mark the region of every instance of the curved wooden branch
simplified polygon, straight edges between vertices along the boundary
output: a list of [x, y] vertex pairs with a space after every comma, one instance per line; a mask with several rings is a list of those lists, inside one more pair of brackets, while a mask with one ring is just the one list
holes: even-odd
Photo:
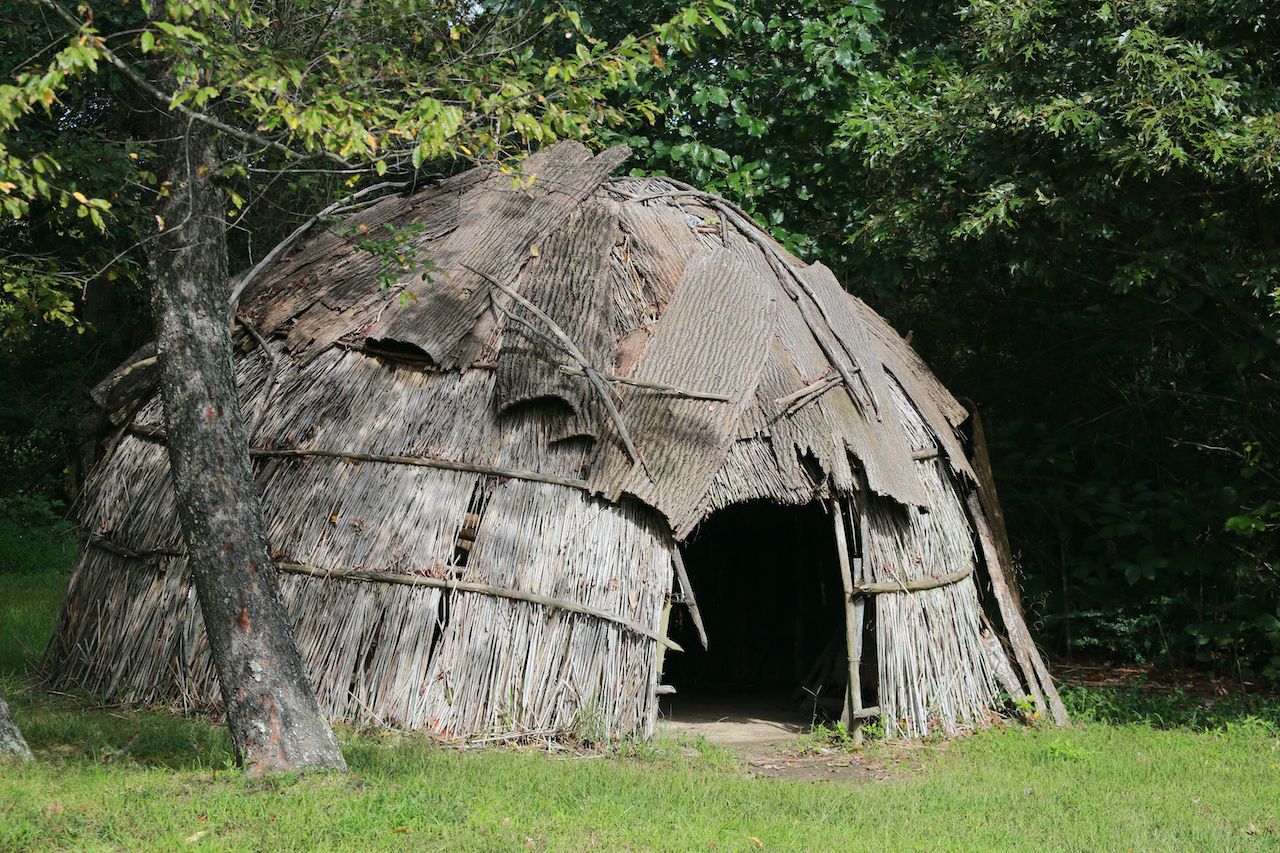
[[[250, 457], [261, 458], [322, 457], [351, 461], [405, 465], [475, 473], [497, 477], [547, 483], [589, 492], [587, 481], [526, 470], [505, 468], [462, 461], [428, 457], [415, 457], [374, 454], [353, 451], [301, 448], [287, 448], [275, 449], [250, 447]], [[134, 424], [129, 427], [129, 433], [154, 440], [164, 440], [167, 436], [163, 429], [146, 425]]]
[[[536, 604], [548, 608], [590, 616], [613, 623], [675, 651], [684, 651], [679, 644], [625, 617], [581, 603], [511, 588], [417, 574], [393, 573], [369, 570], [326, 569], [305, 564], [277, 561], [275, 566], [280, 572], [334, 580], [381, 583], [434, 588], [464, 593], [485, 595]], [[87, 539], [88, 543], [131, 558], [144, 558], [148, 556], [182, 556], [176, 552], [160, 550], [136, 551], [104, 537], [97, 536]]]

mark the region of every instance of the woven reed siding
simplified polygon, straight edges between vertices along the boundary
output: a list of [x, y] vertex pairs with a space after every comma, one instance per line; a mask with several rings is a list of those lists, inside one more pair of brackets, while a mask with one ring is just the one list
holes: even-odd
[[268, 537], [273, 549], [293, 562], [329, 569], [369, 569], [392, 572], [436, 569], [449, 561], [479, 474], [373, 463], [355, 463], [321, 458], [301, 460], [272, 460], [265, 466], [264, 513], [269, 520]]
[[[576, 345], [590, 363], [602, 370], [612, 370], [617, 344], [611, 326], [610, 260], [618, 236], [617, 211], [613, 203], [601, 200], [587, 200], [564, 227], [549, 236], [540, 250], [542, 258], [520, 289], [521, 295], [548, 314]], [[507, 328], [497, 362], [497, 397], [499, 410], [540, 398], [559, 398], [572, 409], [575, 423], [569, 428], [573, 433], [594, 436], [598, 430], [599, 402], [586, 377], [569, 375], [559, 369], [568, 357], [518, 326]], [[507, 306], [521, 316], [528, 314], [518, 306]]]
[[[432, 657], [443, 616], [440, 590], [284, 574], [281, 592], [323, 708], [334, 718], [474, 733], [517, 712], [536, 729], [572, 727], [589, 697], [608, 735], [643, 730], [652, 716], [651, 695], [625, 685], [653, 682], [653, 643], [613, 623], [531, 605], [454, 592], [451, 625], [440, 638], [453, 644]], [[484, 482], [493, 495], [485, 509], [465, 576], [600, 606], [656, 631], [671, 572], [668, 548], [641, 506], [608, 506], [569, 489], [451, 471], [320, 458], [260, 460], [257, 467], [271, 549], [285, 560], [333, 570], [365, 569], [446, 574], [474, 492]], [[565, 475], [580, 471], [587, 446], [580, 442], [549, 443], [558, 418], [544, 407], [526, 406], [520, 419], [498, 418], [493, 403], [494, 372], [435, 373], [389, 366], [359, 353], [331, 350], [279, 386], [259, 438], [273, 445], [349, 448], [391, 455], [443, 455]], [[92, 546], [83, 548], [58, 635], [63, 644], [55, 656], [61, 684], [77, 684], [130, 701], [182, 701], [205, 706], [218, 704], [217, 685], [182, 557], [129, 558]], [[165, 449], [159, 442], [126, 435], [118, 451], [94, 474], [85, 521], [93, 531], [135, 551], [179, 548]], [[515, 636], [506, 647], [467, 645], [469, 613], [489, 608]], [[480, 666], [482, 660], [496, 668], [467, 695], [423, 678], [433, 661], [439, 672]], [[252, 407], [266, 389], [265, 357], [247, 356], [237, 364], [242, 390]], [[534, 680], [555, 673], [541, 696]], [[525, 696], [513, 712], [508, 698]], [[551, 668], [539, 676], [534, 661]]]
[[[520, 602], [473, 595], [456, 597], [428, 678], [430, 727], [442, 733], [565, 731], [582, 724], [613, 735], [645, 729], [650, 712], [654, 644], [610, 622]], [[672, 573], [664, 537], [647, 519], [649, 512], [632, 504], [612, 505], [547, 484], [511, 481], [495, 490], [463, 578], [581, 601], [657, 630]]]
[[819, 485], [809, 478], [797, 464], [790, 466], [782, 464], [775, 454], [775, 445], [766, 437], [753, 437], [735, 441], [710, 486], [700, 502], [705, 508], [704, 513], [708, 515], [720, 509], [749, 500], [761, 499], [784, 505], [801, 505], [810, 502], [820, 490]]
[[[875, 598], [881, 715], [888, 735], [924, 736], [938, 729], [948, 733], [983, 724], [998, 693], [996, 668], [982, 641], [982, 615], [973, 574], [958, 582], [926, 591], [882, 593]], [[871, 495], [863, 497], [865, 543], [860, 583], [907, 581], [935, 578], [973, 570], [976, 559], [973, 537], [954, 478], [948, 472], [942, 456], [914, 461], [927, 498], [924, 507], [906, 506]], [[886, 403], [913, 451], [937, 449], [937, 437], [897, 381], [888, 376]]]
[[138, 551], [160, 549], [170, 550], [176, 548], [179, 532], [176, 510], [170, 485], [167, 452], [163, 446], [126, 434], [115, 452], [96, 467], [85, 488], [81, 503], [83, 510], [79, 520], [82, 530], [89, 535], [108, 535]]
[[981, 611], [972, 577], [960, 583], [912, 593], [888, 593], [877, 596], [875, 605], [881, 717], [887, 736], [925, 736], [939, 730], [949, 733], [984, 724], [998, 695], [995, 670], [981, 643]]
[[[394, 455], [425, 455], [481, 461], [496, 451], [495, 420], [487, 409], [492, 393], [492, 373], [482, 371], [442, 374], [388, 365], [354, 352], [330, 350], [281, 394], [281, 402], [266, 419], [261, 430], [264, 445], [275, 447], [313, 446]], [[289, 394], [297, 391], [296, 402]]]
[[418, 297], [402, 310], [385, 313], [368, 334], [370, 338], [408, 343], [421, 349], [442, 367], [452, 368], [471, 363], [482, 351], [485, 340], [471, 332], [490, 304], [489, 282], [474, 269], [505, 284], [512, 284], [521, 266], [531, 258], [531, 247], [544, 241], [548, 234], [565, 222], [582, 201], [591, 194], [628, 155], [626, 147], [611, 149], [593, 158], [581, 145], [558, 145], [531, 156], [525, 165], [526, 172], [538, 178], [528, 190], [515, 190], [506, 176], [494, 177], [464, 197], [461, 225], [443, 240], [434, 260], [439, 270], [430, 283], [409, 287], [408, 292]]
[[[871, 495], [864, 501], [869, 539], [865, 546], [861, 577], [856, 581], [870, 583], [920, 580], [941, 577], [972, 568], [976, 560], [974, 540], [957, 487], [944, 468], [941, 457], [913, 461], [927, 497], [922, 507], [906, 506]], [[934, 435], [927, 427], [918, 411], [896, 382], [889, 382], [886, 419], [893, 417], [912, 439], [912, 450], [928, 450], [936, 448]]]
[[185, 561], [159, 557], [143, 562], [97, 549], [81, 549], [50, 651], [56, 677], [55, 686], [65, 686], [129, 702], [154, 702], [181, 697], [181, 674], [173, 664], [179, 655], [188, 596]]
[[614, 499], [626, 492], [662, 512], [680, 538], [702, 517], [698, 503], [722, 463], [732, 441], [743, 402], [752, 394], [763, 363], [775, 315], [770, 285], [727, 249], [702, 251], [689, 262], [681, 282], [635, 370], [636, 378], [732, 395], [734, 403], [686, 400], [639, 388], [628, 388], [621, 413], [635, 439], [645, 466], [633, 466], [612, 436], [602, 443], [591, 475], [592, 488]]

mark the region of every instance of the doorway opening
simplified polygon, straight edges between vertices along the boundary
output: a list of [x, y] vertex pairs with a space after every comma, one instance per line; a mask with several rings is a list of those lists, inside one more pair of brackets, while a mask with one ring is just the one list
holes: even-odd
[[844, 602], [831, 516], [819, 502], [791, 508], [758, 500], [721, 510], [707, 520], [681, 550], [708, 637], [708, 649], [702, 649], [689, 609], [677, 600], [670, 611], [668, 633], [686, 651], [664, 655], [662, 683], [676, 688], [674, 694], [664, 697], [663, 714], [678, 728], [752, 722], [766, 726], [756, 735], [766, 737], [770, 726], [782, 737], [840, 717], [848, 680]]

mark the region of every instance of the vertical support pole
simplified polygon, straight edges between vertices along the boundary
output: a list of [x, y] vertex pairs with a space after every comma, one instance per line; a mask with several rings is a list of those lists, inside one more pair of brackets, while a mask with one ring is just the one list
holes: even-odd
[[861, 745], [862, 739], [860, 658], [861, 654], [861, 638], [864, 615], [864, 601], [860, 598], [855, 598], [851, 568], [850, 552], [842, 503], [838, 497], [833, 497], [830, 502], [845, 604], [845, 618], [848, 671], [848, 687], [842, 720], [852, 733], [854, 745]]
[[854, 649], [850, 666], [851, 673], [857, 676], [857, 684], [851, 691], [850, 697], [852, 706], [850, 715], [854, 719], [851, 728], [854, 746], [861, 746], [863, 741], [862, 725], [864, 721], [862, 696], [861, 673], [862, 640], [864, 624], [866, 596], [857, 596], [853, 601], [853, 612], [852, 610]]

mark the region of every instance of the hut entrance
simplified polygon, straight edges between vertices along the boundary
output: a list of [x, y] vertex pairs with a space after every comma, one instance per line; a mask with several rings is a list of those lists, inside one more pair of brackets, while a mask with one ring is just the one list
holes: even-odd
[[813, 721], [839, 717], [847, 680], [842, 590], [831, 519], [819, 502], [795, 508], [763, 502], [751, 502], [720, 511], [705, 522], [681, 550], [709, 639], [707, 651], [702, 649], [689, 610], [678, 602], [671, 609], [668, 632], [686, 651], [666, 654], [662, 682], [677, 690], [664, 701], [663, 712], [675, 725], [743, 719], [776, 724], [781, 732], [806, 729]]

